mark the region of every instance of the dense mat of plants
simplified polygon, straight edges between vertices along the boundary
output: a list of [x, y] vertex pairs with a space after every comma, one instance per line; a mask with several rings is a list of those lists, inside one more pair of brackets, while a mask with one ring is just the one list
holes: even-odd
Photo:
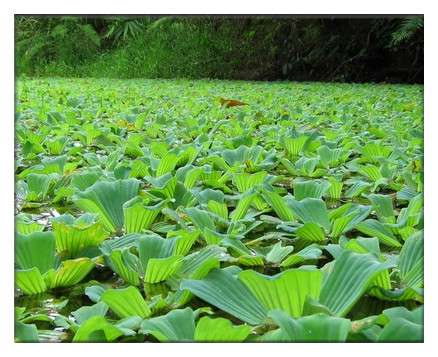
[[[423, 86], [326, 84], [205, 81], [51, 79], [18, 80], [16, 102], [16, 235], [15, 239], [16, 341], [346, 341], [421, 341], [423, 337]], [[248, 104], [232, 106], [221, 98], [240, 100]]]

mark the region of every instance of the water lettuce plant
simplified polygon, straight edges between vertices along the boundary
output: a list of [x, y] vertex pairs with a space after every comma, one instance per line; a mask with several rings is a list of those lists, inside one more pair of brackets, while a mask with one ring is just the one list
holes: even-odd
[[[18, 79], [17, 83], [16, 144], [16, 214], [15, 223], [16, 341], [129, 342], [312, 342], [348, 342], [423, 341], [424, 280], [422, 86], [394, 85], [153, 80], [59, 79]], [[230, 98], [247, 103], [241, 106], [221, 105], [217, 98]]]

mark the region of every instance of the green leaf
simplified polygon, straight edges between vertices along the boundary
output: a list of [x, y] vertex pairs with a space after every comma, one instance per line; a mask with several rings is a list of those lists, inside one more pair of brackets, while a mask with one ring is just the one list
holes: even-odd
[[378, 337], [377, 341], [382, 342], [423, 342], [423, 320], [424, 308], [422, 306], [410, 311], [403, 307], [396, 307], [384, 310], [382, 316], [385, 321], [385, 325]]
[[44, 230], [44, 225], [38, 224], [37, 222], [33, 221], [30, 215], [21, 213], [15, 216], [15, 222], [16, 232], [22, 235], [28, 235], [34, 232], [40, 232]]
[[105, 288], [99, 285], [94, 285], [85, 288], [85, 295], [87, 295], [90, 300], [96, 303], [100, 301], [102, 293], [106, 290]]
[[242, 342], [247, 338], [251, 331], [250, 327], [246, 325], [233, 325], [230, 320], [223, 318], [216, 318], [202, 317], [197, 324], [194, 335], [194, 340], [201, 342]]
[[43, 274], [57, 265], [57, 258], [55, 254], [55, 235], [51, 232], [34, 232], [27, 236], [19, 234], [16, 235], [16, 245], [15, 252], [16, 262], [21, 269], [30, 269], [36, 266], [42, 275]]
[[58, 253], [62, 253], [70, 257], [76, 257], [84, 248], [92, 246], [97, 246], [108, 237], [108, 234], [100, 223], [95, 220], [95, 216], [89, 214], [85, 214], [76, 219], [69, 214], [65, 214], [52, 219], [52, 229], [55, 236], [56, 249]]
[[39, 342], [38, 330], [35, 324], [26, 324], [22, 322], [16, 320], [15, 325], [15, 341], [18, 342]]
[[262, 184], [267, 176], [267, 172], [265, 171], [260, 171], [253, 174], [246, 173], [242, 173], [234, 174], [233, 177], [233, 184], [236, 186], [240, 193], [244, 193], [258, 185]]
[[176, 155], [172, 153], [167, 153], [160, 161], [158, 166], [156, 170], [156, 177], [160, 177], [168, 173], [172, 172], [175, 168], [178, 161], [178, 159]]
[[328, 215], [328, 212], [324, 201], [320, 199], [306, 198], [300, 201], [291, 200], [290, 205], [295, 215], [298, 216], [303, 223], [314, 223], [318, 224], [326, 230], [329, 231], [331, 226]]
[[339, 166], [338, 165], [346, 160], [349, 154], [350, 153], [346, 152], [341, 148], [330, 149], [328, 146], [324, 145], [319, 147], [317, 151], [320, 158], [320, 164], [326, 168], [333, 167]]
[[351, 230], [358, 224], [364, 220], [369, 214], [372, 207], [356, 205], [358, 206], [346, 205], [339, 207], [343, 209], [341, 210], [339, 216], [337, 213], [333, 214], [336, 210], [332, 211], [330, 217], [333, 221], [331, 233], [331, 236], [336, 239], [342, 234], [347, 232]]
[[390, 247], [398, 248], [402, 246], [400, 242], [396, 239], [391, 230], [384, 226], [383, 224], [376, 220], [368, 219], [356, 225], [356, 229], [365, 234], [369, 236], [373, 236], [378, 238], [380, 242]]
[[73, 200], [78, 207], [86, 211], [99, 214], [105, 227], [112, 232], [119, 230], [123, 227], [124, 220], [123, 209], [123, 204], [137, 195], [139, 188], [139, 181], [132, 179], [125, 179], [112, 182], [99, 181], [94, 184], [83, 192], [79, 193], [73, 197]]
[[291, 158], [293, 158], [298, 157], [301, 152], [302, 152], [306, 143], [309, 139], [309, 137], [305, 135], [304, 135], [294, 138], [285, 138], [284, 141], [284, 147]]
[[30, 295], [34, 294], [38, 294], [46, 291], [47, 287], [43, 278], [38, 268], [35, 267], [30, 269], [24, 270], [17, 270], [15, 273], [15, 282], [16, 284], [24, 294]]
[[333, 269], [324, 283], [321, 292], [319, 301], [324, 305], [328, 307], [331, 312], [337, 316], [345, 316], [367, 289], [370, 282], [381, 272], [392, 266], [391, 263], [381, 263], [373, 254], [359, 254], [345, 249], [335, 260]]
[[132, 286], [122, 289], [109, 289], [104, 291], [101, 296], [101, 301], [105, 302], [114, 313], [121, 318], [133, 316], [138, 316], [142, 318], [146, 318], [150, 316], [151, 312], [149, 308], [138, 289]]
[[424, 245], [423, 232], [421, 231], [407, 239], [400, 252], [398, 264], [402, 284], [409, 287], [414, 288], [423, 287], [423, 279], [424, 271], [423, 273], [424, 259]]
[[122, 249], [116, 249], [112, 251], [109, 257], [110, 265], [113, 271], [119, 275], [122, 279], [132, 285], [137, 286], [140, 284], [140, 280], [138, 270], [138, 266], [139, 262], [137, 256], [129, 252], [129, 248], [124, 248]]
[[174, 274], [182, 265], [182, 256], [173, 256], [166, 258], [152, 258], [148, 260], [144, 281], [147, 283], [156, 283], [164, 281]]
[[144, 200], [140, 197], [136, 197], [123, 204], [124, 219], [125, 233], [140, 233], [149, 228], [155, 220], [163, 207], [167, 204], [167, 201], [163, 201], [153, 206], [147, 206]]
[[94, 168], [93, 169], [89, 169], [79, 172], [73, 174], [71, 178], [71, 185], [76, 188], [82, 191], [86, 190], [86, 189], [94, 184], [103, 174], [102, 170], [99, 167], [98, 169]]
[[244, 218], [249, 208], [253, 202], [255, 197], [256, 197], [256, 194], [251, 192], [252, 191], [248, 191], [246, 194], [242, 194], [240, 199], [235, 209], [230, 215], [231, 221], [234, 222]]
[[311, 244], [300, 251], [291, 255], [284, 260], [280, 265], [282, 267], [289, 267], [295, 265], [297, 265], [303, 263], [308, 260], [312, 260], [317, 259], [322, 255], [322, 251], [317, 244]]
[[294, 182], [293, 186], [294, 192], [294, 196], [296, 200], [300, 201], [305, 198], [310, 198], [321, 199], [326, 192], [328, 188], [328, 183], [325, 181], [321, 182], [315, 181], [297, 181], [299, 182]]
[[172, 342], [193, 341], [195, 330], [195, 316], [191, 308], [187, 308], [182, 310], [178, 309], [170, 312], [164, 316], [162, 316], [142, 321], [139, 333], [148, 334], [152, 335], [161, 342]]
[[139, 260], [141, 267], [141, 272], [145, 273], [147, 269], [150, 260], [156, 258], [166, 258], [170, 257], [174, 255], [175, 249], [175, 244], [177, 240], [172, 238], [164, 239], [159, 236], [147, 235], [143, 235], [138, 238], [138, 243]]
[[366, 177], [371, 181], [373, 182], [377, 182], [382, 179], [383, 179], [383, 176], [379, 168], [373, 165], [368, 165], [360, 167], [359, 172], [362, 175]]
[[85, 278], [88, 273], [94, 268], [95, 264], [88, 258], [78, 258], [76, 259], [63, 261], [57, 270], [52, 269], [47, 272], [44, 277], [46, 284], [49, 288], [65, 287], [74, 285], [78, 283]]
[[269, 332], [263, 336], [263, 341], [305, 342], [345, 342], [351, 329], [351, 321], [347, 319], [330, 316], [320, 313], [295, 319], [287, 315], [283, 311], [275, 310], [269, 313], [269, 315], [279, 327], [279, 330]]
[[277, 242], [268, 253], [266, 256], [266, 261], [276, 264], [280, 263], [283, 259], [293, 251], [294, 247], [292, 246], [288, 246], [282, 247], [282, 246], [281, 242]]
[[359, 180], [359, 181], [354, 182], [346, 191], [345, 193], [345, 197], [350, 198], [352, 198], [360, 196], [367, 188], [371, 187], [371, 184], [367, 182]]
[[72, 342], [109, 342], [113, 341], [119, 337], [123, 335], [121, 330], [110, 323], [102, 316], [93, 316], [84, 322], [79, 328], [76, 332], [73, 338]]
[[395, 223], [396, 218], [395, 218], [393, 205], [391, 196], [376, 194], [372, 194], [367, 197], [371, 202], [376, 213], [380, 221], [384, 223]]
[[242, 271], [239, 275], [239, 279], [247, 286], [254, 295], [263, 305], [267, 311], [275, 309], [280, 309], [295, 317], [301, 316], [303, 312], [304, 303], [307, 297], [318, 299], [321, 288], [322, 278], [322, 273], [318, 270], [291, 269], [273, 276], [264, 275], [251, 270]]
[[58, 178], [58, 174], [54, 173], [50, 174], [44, 174], [30, 173], [26, 178], [27, 188], [27, 192], [26, 199], [30, 201], [41, 201], [46, 199], [48, 195]]
[[[213, 269], [206, 277], [201, 280], [183, 280], [181, 284], [181, 289], [186, 289], [203, 300], [236, 317], [252, 325], [256, 325], [262, 322], [266, 316], [266, 310], [260, 302], [256, 299], [247, 286], [228, 271], [219, 269]], [[246, 304], [241, 304], [243, 300]]]
[[211, 200], [207, 202], [207, 207], [209, 210], [210, 211], [214, 213], [220, 217], [225, 220], [228, 220], [228, 209], [227, 204], [223, 202], [219, 202]]
[[90, 306], [84, 306], [79, 308], [71, 313], [72, 315], [75, 319], [78, 324], [81, 325], [89, 319], [95, 316], [105, 316], [108, 310], [108, 305], [102, 302], [99, 302], [95, 304]]
[[387, 324], [379, 335], [377, 341], [380, 342], [423, 342], [423, 326], [401, 318], [391, 320], [388, 324]]
[[269, 191], [265, 190], [262, 192], [262, 196], [270, 206], [275, 212], [279, 218], [285, 221], [292, 221], [294, 220], [294, 216], [292, 211], [285, 202], [284, 197], [282, 197], [276, 193]]
[[213, 220], [209, 214], [207, 212], [195, 207], [190, 207], [192, 208], [187, 208], [186, 207], [185, 212], [196, 227], [203, 232], [204, 232], [206, 228], [207, 228], [213, 231], [215, 230], [215, 226]]
[[308, 222], [296, 230], [296, 235], [300, 238], [307, 242], [314, 243], [319, 243], [323, 242], [325, 238], [324, 231], [320, 225], [316, 223], [310, 222]]
[[344, 183], [333, 178], [329, 178], [329, 185], [326, 196], [327, 197], [332, 200], [340, 200]]

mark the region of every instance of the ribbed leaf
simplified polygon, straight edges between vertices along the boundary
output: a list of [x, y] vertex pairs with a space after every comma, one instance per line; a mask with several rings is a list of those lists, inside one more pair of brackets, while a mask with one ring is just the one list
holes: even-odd
[[256, 195], [256, 194], [249, 191], [248, 193], [244, 194], [242, 194], [242, 196], [233, 212], [231, 212], [230, 217], [233, 222], [237, 221], [245, 217], [246, 214], [254, 199]]
[[123, 204], [124, 220], [125, 233], [140, 233], [149, 228], [152, 223], [154, 222], [161, 210], [166, 204], [168, 202], [164, 201], [152, 206], [148, 206], [141, 197], [136, 197]]
[[277, 242], [268, 253], [266, 256], [266, 261], [276, 264], [280, 263], [281, 261], [293, 251], [294, 247], [292, 246], [287, 246], [283, 247], [281, 243], [282, 242]]
[[123, 227], [124, 220], [123, 209], [123, 204], [137, 195], [139, 188], [139, 182], [135, 179], [127, 179], [111, 182], [107, 182], [101, 181], [97, 182], [83, 192], [78, 194], [73, 197], [73, 200], [77, 206], [85, 211], [99, 214], [105, 227], [112, 232], [119, 230]]
[[172, 153], [167, 153], [160, 161], [158, 166], [156, 170], [156, 177], [160, 177], [174, 170], [178, 161], [178, 159], [176, 155]]
[[376, 237], [380, 240], [380, 242], [388, 246], [397, 248], [402, 246], [400, 242], [396, 239], [390, 229], [386, 228], [383, 224], [376, 220], [368, 219], [356, 225], [356, 229], [365, 234]]
[[344, 162], [347, 158], [349, 154], [350, 153], [346, 152], [341, 148], [330, 149], [328, 146], [324, 145], [319, 147], [317, 151], [320, 158], [320, 164], [326, 168], [339, 166], [338, 165], [339, 163]]
[[167, 341], [172, 342], [193, 341], [195, 330], [195, 316], [193, 312], [190, 308], [188, 308], [181, 310], [173, 310], [166, 315], [142, 321], [139, 333], [148, 334], [152, 335], [161, 342]]
[[379, 168], [374, 165], [366, 165], [368, 166], [363, 166], [359, 169], [359, 173], [364, 176], [365, 176], [371, 181], [376, 182], [381, 179], [383, 178], [382, 174]]
[[351, 329], [351, 321], [347, 319], [325, 315], [320, 313], [295, 319], [278, 310], [273, 310], [269, 315], [279, 327], [279, 330], [269, 332], [263, 336], [263, 341], [270, 341], [274, 342], [278, 341], [291, 342], [345, 342]]
[[95, 304], [90, 306], [83, 306], [76, 310], [71, 313], [71, 314], [75, 319], [77, 323], [77, 324], [81, 325], [82, 324], [89, 319], [95, 316], [105, 316], [108, 310], [108, 306], [103, 302], [99, 302]]
[[37, 326], [34, 324], [26, 324], [20, 321], [15, 321], [15, 342], [39, 342], [39, 338]]
[[157, 258], [166, 258], [172, 256], [174, 252], [176, 239], [164, 239], [158, 236], [145, 236], [138, 237], [138, 242], [139, 260], [141, 267], [141, 272], [146, 272], [147, 266], [150, 259]]
[[26, 178], [27, 188], [27, 192], [26, 199], [30, 201], [39, 201], [44, 200], [53, 186], [57, 180], [59, 176], [55, 173], [49, 174], [44, 174], [30, 173]]
[[173, 256], [166, 258], [152, 258], [148, 260], [144, 281], [147, 283], [157, 283], [163, 281], [167, 279], [172, 275], [181, 267], [182, 263], [182, 256]]
[[110, 261], [111, 268], [125, 281], [132, 285], [137, 286], [141, 283], [140, 282], [139, 275], [137, 270], [138, 268], [138, 259], [136, 256], [129, 252], [129, 248], [122, 249], [117, 249], [111, 252], [110, 256], [108, 258]]
[[294, 192], [294, 196], [296, 200], [300, 201], [305, 198], [310, 198], [321, 199], [326, 192], [328, 188], [328, 183], [325, 181], [321, 182], [315, 181], [304, 181], [300, 182], [294, 182], [293, 186]]
[[381, 263], [373, 254], [359, 254], [345, 249], [335, 261], [333, 269], [324, 283], [320, 295], [320, 301], [323, 305], [327, 306], [332, 313], [338, 316], [345, 316], [348, 312], [367, 289], [370, 283], [379, 273], [392, 266], [390, 263]]
[[342, 192], [343, 187], [344, 185], [342, 181], [339, 181], [332, 178], [329, 178], [329, 185], [326, 196], [330, 199], [333, 200], [340, 200]]
[[46, 291], [47, 289], [45, 282], [38, 268], [34, 267], [34, 268], [23, 270], [17, 270], [15, 273], [15, 282], [18, 287], [23, 293], [27, 295], [38, 294]]
[[263, 183], [267, 175], [267, 171], [260, 171], [253, 174], [246, 173], [242, 173], [234, 174], [233, 177], [233, 184], [236, 186], [240, 193], [243, 193], [253, 188], [257, 185], [259, 185]]
[[382, 315], [387, 322], [378, 337], [377, 341], [382, 342], [423, 342], [423, 318], [424, 310], [422, 306], [410, 311], [403, 307], [396, 307], [384, 310]]
[[203, 171], [202, 169], [198, 167], [194, 167], [186, 173], [184, 180], [184, 186], [188, 189], [189, 189], [193, 188], [196, 184], [196, 182], [200, 176]]
[[317, 244], [311, 244], [300, 251], [291, 255], [284, 260], [281, 264], [280, 266], [285, 267], [289, 267], [291, 266], [300, 264], [308, 260], [318, 259], [322, 254], [322, 251]]
[[368, 161], [373, 162], [378, 162], [379, 157], [380, 158], [385, 158], [389, 156], [392, 150], [388, 147], [386, 147], [380, 144], [372, 142], [370, 142], [365, 145], [362, 149], [362, 157], [367, 159]]
[[303, 223], [316, 223], [328, 231], [330, 230], [330, 223], [326, 206], [324, 201], [320, 199], [306, 198], [301, 201], [290, 200], [290, 205], [295, 215], [298, 216]]
[[213, 221], [210, 215], [205, 211], [199, 209], [199, 208], [192, 207], [190, 208], [186, 208], [185, 211], [195, 226], [203, 232], [206, 228], [207, 228], [214, 231], [215, 230], [215, 226]]
[[146, 318], [150, 316], [151, 312], [148, 306], [137, 288], [132, 286], [122, 289], [109, 289], [102, 293], [101, 297], [101, 301], [105, 302], [114, 313], [121, 318], [132, 316], [138, 316], [142, 318]]
[[223, 318], [215, 318], [213, 319], [205, 316], [200, 319], [197, 324], [194, 335], [194, 340], [201, 342], [239, 342], [243, 341], [247, 338], [251, 331], [249, 326], [245, 325], [233, 325], [230, 320]]
[[133, 178], [142, 178], [146, 176], [150, 175], [149, 168], [149, 166], [144, 162], [140, 159], [139, 159], [132, 161], [131, 167], [131, 171], [129, 175], [129, 176]]
[[251, 270], [242, 271], [239, 275], [239, 279], [247, 286], [254, 295], [263, 305], [267, 311], [275, 309], [280, 309], [295, 317], [301, 316], [303, 311], [304, 303], [307, 297], [318, 299], [321, 287], [322, 279], [322, 273], [318, 270], [291, 269], [273, 276], [264, 275]]
[[16, 232], [23, 235], [28, 235], [34, 232], [39, 232], [43, 231], [44, 227], [44, 225], [42, 225], [32, 220], [31, 216], [26, 214], [21, 213], [15, 216], [15, 224]]
[[153, 185], [153, 189], [150, 190], [151, 193], [160, 197], [170, 199], [174, 196], [177, 184], [177, 178], [172, 176], [172, 174], [168, 173], [158, 178], [147, 177], [146, 179]]
[[309, 138], [308, 136], [303, 135], [296, 138], [285, 138], [284, 141], [284, 146], [290, 157], [294, 158], [298, 156], [302, 151], [304, 147], [304, 146]]
[[345, 193], [345, 197], [350, 198], [352, 198], [357, 197], [371, 186], [371, 184], [364, 181], [356, 181], [349, 187]]
[[404, 285], [412, 288], [421, 287], [423, 284], [423, 279], [424, 271], [423, 273], [424, 259], [424, 245], [423, 232], [421, 231], [407, 239], [400, 252], [398, 263], [398, 268], [399, 266], [401, 280]]
[[270, 206], [272, 208], [279, 218], [285, 221], [292, 221], [294, 220], [294, 216], [292, 211], [288, 206], [284, 200], [284, 198], [277, 194], [277, 193], [265, 190], [264, 190], [262, 194], [263, 197]]
[[395, 223], [395, 218], [392, 200], [391, 196], [376, 194], [372, 194], [367, 197], [371, 202], [376, 213], [380, 221], [384, 223]]
[[226, 270], [214, 269], [202, 280], [183, 280], [181, 284], [181, 289], [186, 289], [205, 301], [234, 316], [252, 325], [260, 324], [266, 316], [266, 310], [260, 302], [256, 299], [247, 286]]
[[223, 202], [219, 202], [211, 200], [209, 201], [208, 202], [207, 207], [210, 211], [214, 213], [220, 217], [225, 220], [228, 220], [228, 209], [227, 204]]
[[398, 318], [390, 321], [384, 328], [378, 337], [378, 342], [423, 342], [423, 326], [407, 320], [406, 319]]
[[118, 328], [110, 323], [102, 316], [94, 316], [89, 319], [84, 323], [80, 326], [72, 340], [74, 342], [110, 342], [114, 340], [123, 335], [122, 331]]
[[308, 222], [296, 230], [296, 235], [300, 238], [307, 242], [315, 243], [319, 243], [323, 242], [325, 238], [324, 231], [319, 224], [311, 222]]
[[174, 249], [172, 254], [177, 255], [186, 255], [190, 250], [199, 237], [200, 232], [198, 230], [194, 231], [182, 230], [177, 231], [172, 231], [168, 233], [168, 239], [174, 239], [175, 241]]
[[[334, 238], [338, 238], [342, 234], [347, 232], [353, 229], [356, 225], [364, 220], [368, 216], [371, 211], [371, 207], [367, 206], [362, 206], [359, 205], [355, 206], [345, 206], [346, 210], [340, 213], [340, 215], [333, 215], [330, 217], [333, 221], [332, 225], [331, 236]], [[332, 210], [331, 214], [334, 212]]]
[[103, 174], [102, 170], [99, 168], [92, 168], [94, 169], [89, 169], [79, 172], [74, 173], [72, 176], [71, 181], [71, 185], [76, 188], [82, 191], [86, 190], [86, 189], [94, 184]]
[[49, 288], [65, 287], [70, 286], [76, 284], [86, 277], [86, 276], [95, 266], [93, 262], [88, 258], [77, 258], [79, 259], [69, 260], [63, 261], [60, 266], [56, 271], [52, 269], [47, 272], [44, 277], [46, 284]]
[[57, 259], [55, 253], [55, 237], [52, 232], [34, 232], [26, 236], [17, 233], [15, 242], [16, 244], [15, 250], [16, 254], [15, 256], [16, 262], [21, 269], [30, 269], [36, 266], [42, 275], [43, 274], [57, 265]]
[[95, 221], [95, 216], [89, 214], [85, 214], [76, 219], [69, 214], [65, 214], [52, 219], [53, 232], [55, 236], [56, 248], [57, 252], [69, 257], [76, 257], [80, 251], [87, 247], [93, 246], [97, 246], [108, 237], [108, 233], [104, 229], [100, 222]]

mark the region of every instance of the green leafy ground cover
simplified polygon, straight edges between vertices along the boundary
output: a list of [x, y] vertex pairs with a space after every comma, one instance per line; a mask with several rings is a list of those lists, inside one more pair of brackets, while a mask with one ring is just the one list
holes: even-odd
[[[16, 300], [16, 341], [421, 341], [423, 337], [423, 86], [161, 80], [38, 79], [17, 81], [16, 128], [16, 233], [15, 242]], [[219, 97], [242, 100], [249, 105], [228, 108], [219, 104]]]

